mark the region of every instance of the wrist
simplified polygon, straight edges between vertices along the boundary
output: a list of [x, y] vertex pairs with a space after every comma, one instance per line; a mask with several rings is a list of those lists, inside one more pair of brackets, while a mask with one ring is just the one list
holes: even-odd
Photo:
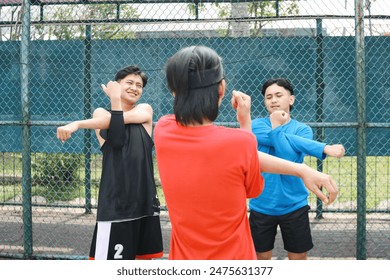
[[122, 111], [121, 101], [120, 98], [112, 98], [110, 99], [111, 103], [111, 111]]
[[323, 151], [324, 154], [328, 154], [328, 145], [325, 145]]
[[251, 129], [251, 120], [250, 116], [251, 115], [239, 118], [238, 123], [239, 121], [240, 128], [241, 128], [251, 131], [252, 127]]
[[238, 122], [241, 124], [245, 124], [249, 122], [250, 124], [251, 120], [250, 114], [243, 116], [239, 116], [238, 118]]
[[275, 129], [279, 127], [280, 126], [282, 125], [278, 123], [272, 123], [271, 125], [273, 130], [274, 129]]
[[77, 131], [81, 126], [81, 122], [79, 121], [74, 121], [73, 123]]
[[307, 170], [308, 166], [306, 164], [302, 163], [296, 163], [296, 167], [295, 169], [297, 178], [298, 177], [303, 178], [304, 175]]

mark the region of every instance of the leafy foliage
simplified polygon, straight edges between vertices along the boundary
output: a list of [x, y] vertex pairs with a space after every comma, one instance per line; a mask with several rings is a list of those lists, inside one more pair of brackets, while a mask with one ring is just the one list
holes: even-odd
[[[86, 32], [86, 24], [62, 23], [60, 22], [68, 22], [80, 20], [93, 22], [94, 20], [109, 19], [116, 19], [118, 11], [122, 19], [135, 19], [139, 17], [137, 10], [129, 5], [121, 5], [120, 11], [118, 9], [116, 4], [97, 4], [95, 5], [60, 5], [52, 7], [48, 7], [49, 11], [46, 11], [50, 20], [54, 20], [59, 22], [59, 24], [53, 25], [37, 25], [33, 35], [35, 39], [56, 40], [67, 40], [84, 39]], [[123, 39], [134, 39], [136, 34], [132, 31], [128, 30], [128, 24], [107, 24], [109, 25], [95, 23], [91, 29], [91, 37], [96, 40]]]
[[72, 192], [78, 187], [80, 179], [79, 170], [81, 163], [81, 156], [76, 154], [43, 154], [40, 160], [36, 161], [33, 166], [35, 170], [35, 175], [33, 179], [33, 185], [40, 186], [43, 190], [43, 194], [47, 200], [57, 200], [63, 198], [65, 194]]

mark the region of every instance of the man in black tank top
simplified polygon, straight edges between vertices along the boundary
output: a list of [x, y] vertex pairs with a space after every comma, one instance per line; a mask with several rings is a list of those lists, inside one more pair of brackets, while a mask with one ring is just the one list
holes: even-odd
[[97, 219], [90, 251], [89, 259], [146, 259], [159, 258], [163, 255], [162, 236], [159, 216], [160, 208], [154, 178], [152, 152], [154, 144], [151, 137], [153, 112], [151, 106], [145, 103], [136, 104], [141, 97], [143, 89], [147, 82], [147, 76], [136, 66], [128, 66], [118, 71], [115, 77], [115, 81], [109, 81], [106, 85], [102, 85], [102, 89], [110, 99], [111, 105], [110, 112], [100, 107], [94, 111], [92, 119], [75, 121], [57, 129], [57, 138], [64, 142], [71, 137], [71, 134], [81, 128], [88, 129], [94, 129], [103, 154], [103, 165], [99, 193], [97, 215]]

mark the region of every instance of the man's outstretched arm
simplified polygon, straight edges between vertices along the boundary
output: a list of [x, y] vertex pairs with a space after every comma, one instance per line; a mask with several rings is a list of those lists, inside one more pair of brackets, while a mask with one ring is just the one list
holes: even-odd
[[[264, 172], [278, 174], [291, 175], [299, 177], [303, 180], [305, 185], [309, 191], [313, 192], [320, 200], [327, 204], [332, 203], [336, 198], [338, 194], [338, 188], [336, 182], [328, 175], [324, 173], [318, 171], [304, 164], [296, 163], [286, 160], [275, 157], [262, 152], [258, 152], [259, 159], [261, 164], [261, 171]], [[326, 189], [327, 195], [321, 191], [321, 187]]]

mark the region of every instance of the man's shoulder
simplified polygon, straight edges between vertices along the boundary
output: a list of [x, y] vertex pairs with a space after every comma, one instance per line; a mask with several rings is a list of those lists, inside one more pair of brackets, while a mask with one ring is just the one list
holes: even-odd
[[311, 129], [311, 127], [305, 123], [302, 122], [292, 118], [291, 117], [290, 124], [295, 126], [297, 127]]
[[172, 114], [168, 115], [165, 115], [161, 117], [160, 118], [156, 123], [155, 126], [155, 131], [161, 130], [159, 129], [161, 128], [166, 128], [172, 126], [173, 124], [177, 125], [176, 122], [175, 116]]
[[245, 129], [220, 126], [218, 131], [217, 133], [218, 133], [222, 136], [225, 141], [229, 141], [227, 140], [230, 139], [233, 141], [239, 141], [239, 142], [243, 141], [252, 142], [256, 142], [256, 140], [255, 135], [251, 132]]
[[256, 118], [252, 120], [252, 122], [256, 122], [261, 123], [268, 122], [270, 121], [270, 117], [268, 116], [266, 117]]
[[168, 114], [170, 115], [165, 115], [159, 118], [159, 121], [158, 119], [157, 124], [167, 123], [176, 122], [175, 116], [172, 114]]
[[305, 123], [298, 121], [294, 119], [291, 119], [289, 123], [290, 129], [292, 129], [296, 132], [294, 133], [301, 136], [307, 135], [304, 137], [311, 139], [313, 134], [313, 130], [310, 126]]
[[136, 106], [136, 107], [149, 109], [152, 110], [152, 106], [148, 103], [140, 103], [134, 106]]
[[251, 121], [255, 122], [264, 122], [270, 119], [269, 116], [267, 117], [256, 118]]
[[266, 118], [256, 118], [252, 120], [252, 128], [261, 127], [265, 127], [263, 126], [269, 127], [271, 125], [270, 118], [268, 117], [264, 117]]

